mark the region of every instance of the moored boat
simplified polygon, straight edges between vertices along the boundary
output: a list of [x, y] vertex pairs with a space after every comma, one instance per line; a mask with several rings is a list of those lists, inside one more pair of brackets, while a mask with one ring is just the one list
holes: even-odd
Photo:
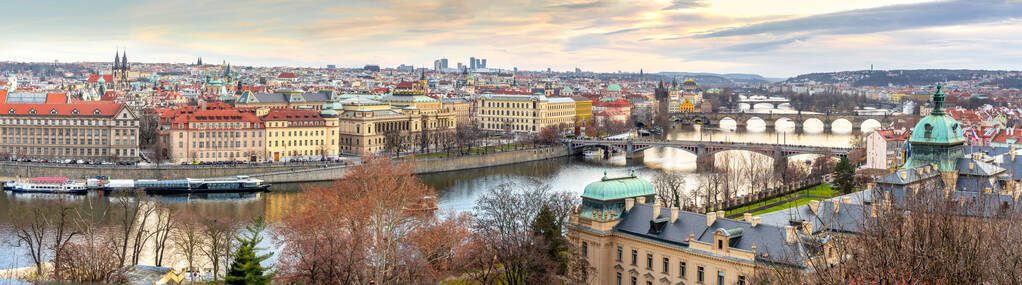
[[253, 178], [246, 176], [238, 176], [229, 178], [193, 179], [188, 178], [168, 180], [148, 179], [133, 180], [127, 179], [117, 179], [102, 181], [95, 181], [91, 178], [89, 182], [90, 187], [98, 190], [119, 191], [125, 190], [130, 191], [144, 191], [148, 194], [180, 194], [203, 193], [240, 193], [263, 192], [268, 190], [269, 184], [264, 184], [262, 180]]
[[85, 183], [76, 181], [62, 177], [40, 177], [30, 179], [26, 181], [9, 181], [4, 184], [4, 189], [14, 192], [27, 193], [55, 193], [78, 194], [83, 194], [87, 193]]

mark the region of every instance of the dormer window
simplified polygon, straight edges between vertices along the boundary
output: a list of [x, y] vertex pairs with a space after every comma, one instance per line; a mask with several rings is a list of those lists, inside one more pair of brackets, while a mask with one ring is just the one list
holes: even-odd
[[15, 111], [16, 110], [12, 108], [9, 110], [9, 114], [13, 114], [12, 115], [16, 113]]
[[932, 133], [933, 127], [931, 124], [925, 124], [924, 127], [924, 137], [926, 138], [930, 138], [932, 137]]
[[51, 109], [50, 113], [51, 115], [55, 115], [57, 114], [57, 110], [55, 109]]
[[73, 115], [79, 115], [79, 111], [77, 109], [73, 109], [71, 113]]
[[30, 108], [29, 114], [37, 114], [37, 113], [36, 109], [32, 108], [31, 110]]
[[94, 115], [101, 115], [101, 111], [99, 109], [95, 109], [94, 111]]

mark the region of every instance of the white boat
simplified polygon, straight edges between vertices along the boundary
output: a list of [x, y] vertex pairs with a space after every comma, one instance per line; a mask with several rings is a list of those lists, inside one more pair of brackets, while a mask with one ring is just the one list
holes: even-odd
[[67, 178], [61, 177], [40, 177], [30, 179], [27, 181], [10, 181], [5, 184], [4, 188], [13, 192], [28, 193], [56, 193], [79, 194], [83, 194], [87, 193], [86, 185], [82, 182], [76, 182]]
[[587, 158], [602, 158], [605, 152], [601, 149], [588, 149], [583, 151], [583, 156]]

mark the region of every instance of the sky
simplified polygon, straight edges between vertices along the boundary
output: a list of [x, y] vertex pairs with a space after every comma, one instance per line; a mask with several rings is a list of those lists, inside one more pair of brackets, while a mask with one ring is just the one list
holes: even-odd
[[448, 58], [452, 67], [470, 57], [486, 58], [489, 68], [572, 71], [576, 68], [599, 72], [685, 72], [752, 73], [770, 77], [788, 77], [804, 73], [870, 69], [910, 69], [933, 68], [1020, 70], [1022, 59], [1022, 0], [953, 0], [947, 1], [879, 0], [838, 1], [834, 0], [712, 0], [566, 0], [544, 1], [522, 0], [478, 1], [447, 0], [379, 1], [293, 0], [101, 0], [79, 1], [42, 0], [24, 1], [3, 0], [0, 9], [0, 61], [111, 61], [116, 49], [125, 50], [131, 62], [194, 62], [200, 55], [205, 63], [230, 62], [234, 65], [325, 67], [328, 63], [347, 68], [376, 63], [386, 67], [404, 64], [431, 68], [434, 58]]

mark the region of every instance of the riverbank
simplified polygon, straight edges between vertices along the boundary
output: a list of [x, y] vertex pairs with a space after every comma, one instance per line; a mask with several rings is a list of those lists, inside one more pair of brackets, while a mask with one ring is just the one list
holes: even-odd
[[[349, 165], [333, 163], [246, 164], [218, 166], [168, 165], [146, 167], [141, 166], [101, 165], [72, 165], [51, 163], [47, 164], [35, 163], [0, 162], [0, 177], [63, 177], [76, 178], [105, 176], [116, 179], [136, 179], [159, 178], [173, 179], [229, 177], [244, 175], [262, 179], [267, 183], [284, 183], [328, 181], [343, 177]], [[423, 174], [480, 168], [540, 160], [572, 155], [568, 147], [559, 145], [502, 152], [494, 152], [483, 154], [473, 154], [454, 157], [418, 159], [414, 160], [416, 173]]]

